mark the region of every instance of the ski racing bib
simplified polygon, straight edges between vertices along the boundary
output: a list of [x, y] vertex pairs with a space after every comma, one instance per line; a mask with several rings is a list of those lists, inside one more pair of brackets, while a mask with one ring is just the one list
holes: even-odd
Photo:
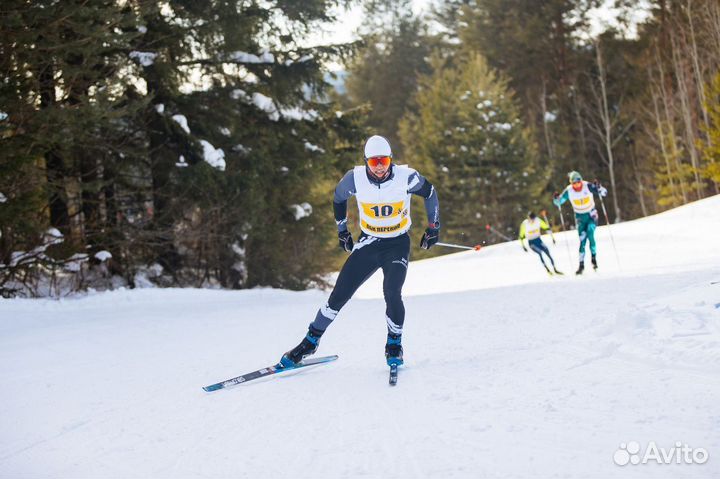
[[532, 240], [541, 237], [541, 226], [540, 219], [536, 217], [534, 220], [526, 219], [524, 220], [525, 226], [525, 236], [527, 240]]
[[410, 210], [411, 196], [408, 192], [408, 178], [415, 171], [407, 166], [394, 165], [393, 170], [393, 178], [380, 184], [374, 184], [368, 179], [365, 165], [355, 167], [353, 171], [359, 215], [359, 221], [361, 230], [368, 235], [383, 238], [396, 237], [408, 231], [411, 225]]
[[593, 195], [589, 189], [587, 181], [583, 181], [583, 186], [580, 191], [576, 191], [570, 186], [567, 188], [568, 198], [576, 214], [577, 213], [588, 213], [595, 209], [595, 205]]

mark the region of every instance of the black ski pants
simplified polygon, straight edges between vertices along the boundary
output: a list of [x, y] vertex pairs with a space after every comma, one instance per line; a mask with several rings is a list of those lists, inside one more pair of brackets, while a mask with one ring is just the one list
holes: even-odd
[[334, 288], [326, 305], [319, 310], [311, 326], [318, 332], [324, 332], [340, 310], [350, 299], [361, 285], [381, 267], [384, 276], [383, 291], [386, 304], [386, 317], [389, 332], [396, 334], [401, 334], [405, 315], [405, 310], [402, 298], [402, 288], [406, 278], [409, 259], [410, 243], [409, 235], [406, 233], [393, 238], [379, 238], [362, 234], [350, 255], [341, 269]]

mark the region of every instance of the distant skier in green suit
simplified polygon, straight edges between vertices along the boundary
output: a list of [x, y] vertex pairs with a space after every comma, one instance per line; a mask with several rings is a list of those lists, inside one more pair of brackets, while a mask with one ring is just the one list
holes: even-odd
[[569, 184], [562, 194], [557, 193], [553, 194], [553, 203], [559, 207], [564, 203], [569, 200], [574, 210], [580, 242], [579, 255], [579, 267], [575, 274], [582, 274], [584, 269], [585, 245], [588, 240], [590, 244], [591, 260], [594, 269], [597, 270], [596, 245], [594, 234], [597, 225], [598, 215], [595, 205], [593, 193], [603, 197], [607, 196], [607, 189], [600, 185], [598, 179], [591, 182], [583, 181], [581, 175], [577, 171], [573, 171], [568, 174]]

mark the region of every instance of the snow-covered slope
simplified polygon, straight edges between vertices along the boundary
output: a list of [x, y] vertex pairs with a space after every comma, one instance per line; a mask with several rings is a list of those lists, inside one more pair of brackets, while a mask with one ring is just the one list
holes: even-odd
[[[701, 269], [714, 265], [720, 267], [720, 248], [717, 243], [720, 236], [720, 195], [631, 222], [598, 227], [595, 234], [598, 244], [598, 259], [601, 275], [584, 275], [577, 279], [585, 282], [589, 278], [606, 279], [610, 276], [635, 276]], [[413, 268], [404, 288], [404, 295], [433, 294], [557, 280], [548, 277], [535, 254], [523, 252], [518, 241], [483, 248], [479, 252], [469, 251], [413, 263]], [[573, 273], [578, 267], [578, 234], [574, 231], [553, 234], [557, 244], [553, 245], [549, 235], [544, 235], [544, 241], [550, 248], [559, 270], [569, 274], [564, 280], [575, 279]], [[358, 291], [359, 297], [369, 298], [382, 297], [382, 277], [379, 273]], [[587, 261], [589, 267], [589, 247], [587, 247]]]
[[[299, 341], [327, 292], [168, 290], [118, 291], [69, 300], [0, 300], [0, 478], [49, 477], [319, 477], [718, 477], [720, 473], [720, 261], [720, 197], [713, 197], [663, 214], [611, 227], [619, 258], [618, 265], [606, 227], [598, 229], [600, 272], [548, 278], [535, 255], [524, 254], [517, 242], [411, 263], [406, 289], [405, 365], [396, 388], [388, 388], [383, 353], [385, 334], [384, 307], [377, 278], [372, 278], [343, 310], [322, 341], [319, 354], [340, 354], [336, 363], [211, 394], [203, 393], [201, 386], [272, 363]], [[613, 457], [632, 441], [670, 450], [677, 442], [708, 451], [705, 464], [614, 464]], [[577, 238], [559, 234], [553, 252], [562, 270], [575, 269]], [[571, 247], [572, 265], [564, 241]]]

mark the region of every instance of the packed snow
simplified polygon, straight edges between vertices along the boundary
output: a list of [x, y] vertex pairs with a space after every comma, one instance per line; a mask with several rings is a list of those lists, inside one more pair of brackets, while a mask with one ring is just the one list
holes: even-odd
[[[339, 354], [338, 362], [206, 394], [200, 387], [275, 363], [282, 353], [298, 343], [328, 291], [294, 292], [264, 288], [241, 291], [158, 289], [120, 290], [61, 300], [0, 300], [0, 426], [0, 477], [147, 478], [206, 477], [298, 477], [335, 478], [484, 477], [691, 478], [720, 476], [720, 253], [720, 195], [647, 218], [597, 229], [599, 270], [575, 277], [578, 238], [575, 232], [543, 236], [565, 277], [548, 277], [535, 254], [522, 252], [518, 241], [411, 263], [404, 291], [406, 314], [404, 341], [406, 363], [394, 388], [388, 386], [383, 350], [386, 331], [380, 274], [371, 278], [341, 312], [322, 340], [317, 355]], [[693, 464], [675, 462], [682, 448], [691, 448]], [[652, 459], [654, 450], [673, 455], [667, 465]], [[418, 241], [421, 227], [410, 232]]]

